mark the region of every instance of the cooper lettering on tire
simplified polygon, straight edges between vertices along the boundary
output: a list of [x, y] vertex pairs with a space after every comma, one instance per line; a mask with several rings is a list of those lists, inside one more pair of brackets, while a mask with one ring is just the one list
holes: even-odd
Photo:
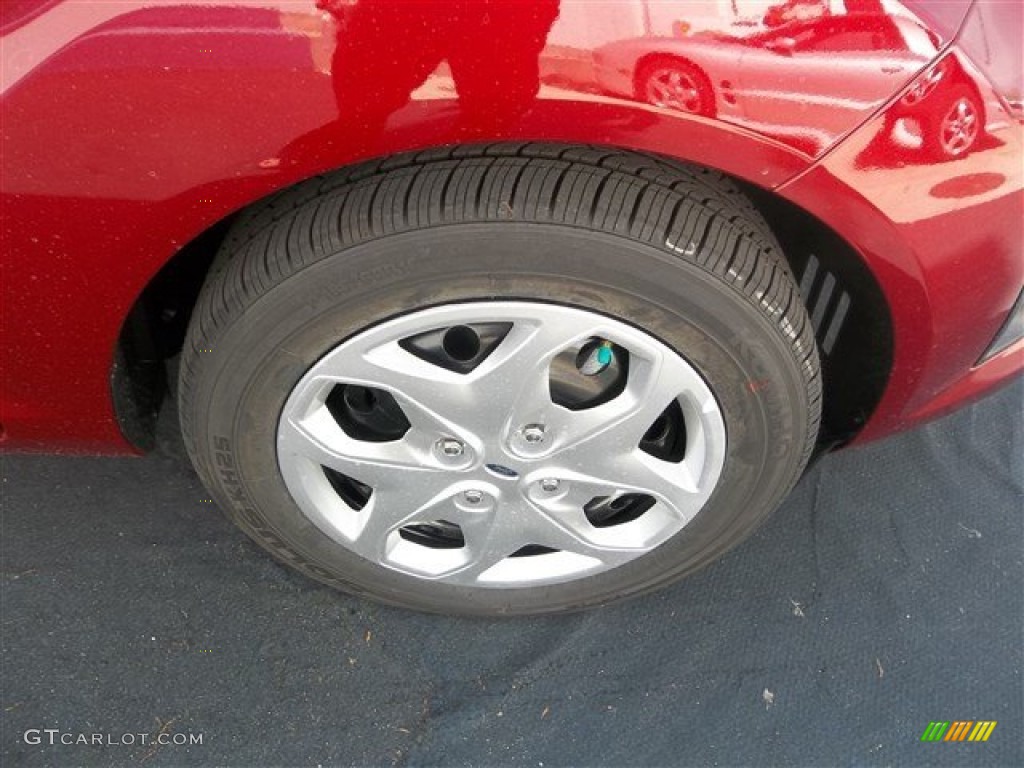
[[198, 471], [222, 506], [252, 537], [285, 562], [348, 592], [416, 609], [467, 614], [526, 614], [577, 609], [652, 590], [710, 561], [753, 529], [797, 481], [814, 445], [820, 411], [820, 372], [811, 327], [786, 263], [766, 225], [732, 182], [717, 174], [642, 155], [600, 149], [541, 145], [490, 145], [394, 157], [305, 182], [238, 217], [200, 296], [182, 358], [180, 404], [185, 441]]

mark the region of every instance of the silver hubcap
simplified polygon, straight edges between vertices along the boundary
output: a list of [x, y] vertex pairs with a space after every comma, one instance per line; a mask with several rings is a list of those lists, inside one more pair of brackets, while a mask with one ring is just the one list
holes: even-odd
[[[286, 401], [277, 434], [278, 460], [285, 483], [306, 518], [338, 544], [379, 565], [417, 577], [460, 586], [507, 587], [562, 582], [617, 567], [652, 550], [683, 528], [707, 502], [719, 478], [725, 458], [726, 434], [719, 406], [703, 379], [682, 357], [648, 334], [597, 313], [543, 303], [481, 302], [443, 306], [415, 312], [366, 330], [333, 349], [304, 375]], [[567, 359], [577, 361], [570, 373], [591, 388], [590, 400], [568, 402], [558, 373]]]
[[674, 68], [663, 68], [653, 71], [647, 81], [646, 91], [647, 101], [656, 106], [670, 108], [692, 113], [700, 112], [701, 102], [700, 93], [697, 84], [691, 76]]
[[970, 149], [974, 142], [978, 132], [978, 117], [974, 107], [970, 100], [966, 98], [960, 98], [955, 103], [942, 122], [941, 131], [941, 139], [947, 153], [954, 156], [962, 154]]

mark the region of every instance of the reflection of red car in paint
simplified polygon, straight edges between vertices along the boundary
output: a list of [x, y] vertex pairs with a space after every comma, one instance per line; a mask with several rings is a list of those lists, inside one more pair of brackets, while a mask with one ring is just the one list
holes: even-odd
[[985, 112], [981, 94], [953, 55], [944, 59], [917, 78], [913, 87], [906, 92], [887, 116], [887, 123], [893, 131], [901, 121], [909, 124], [923, 151], [936, 159], [955, 159], [972, 151], [985, 134]]
[[[594, 52], [596, 77], [607, 92], [659, 106], [724, 120], [791, 141], [815, 153], [853, 120], [867, 112], [935, 57], [939, 40], [916, 20], [904, 17], [857, 13], [846, 15], [819, 15], [780, 22], [765, 31], [745, 36], [708, 33], [679, 38], [640, 38], [613, 42]], [[902, 118], [912, 119], [926, 148], [939, 156], [954, 157], [969, 151], [983, 130], [982, 104], [976, 90], [954, 60], [946, 59], [901, 99]]]
[[[650, 590], [708, 563], [754, 528], [786, 494], [814, 455], [913, 426], [985, 393], [1024, 368], [1020, 210], [1022, 199], [1019, 36], [988, 37], [976, 30], [1011, 29], [1020, 4], [942, 3], [940, 18], [891, 2], [892, 12], [786, 20], [774, 29], [740, 38], [659, 39], [643, 35], [648, 3], [396, 2], [323, 2], [85, 3], [20, 0], [2, 8], [2, 342], [0, 346], [0, 448], [15, 451], [130, 454], [151, 447], [161, 397], [175, 390], [183, 442], [209, 492], [245, 531], [281, 560], [332, 586], [413, 608], [493, 615], [568, 610]], [[921, 151], [907, 163], [910, 124], [919, 123]], [[721, 2], [718, 28], [729, 28], [736, 16]], [[601, 81], [578, 63], [598, 62]]]

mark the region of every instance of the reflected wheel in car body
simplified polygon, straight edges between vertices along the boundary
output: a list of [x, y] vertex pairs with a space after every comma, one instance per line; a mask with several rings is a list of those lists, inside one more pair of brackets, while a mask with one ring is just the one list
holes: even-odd
[[709, 79], [699, 67], [685, 60], [670, 58], [659, 58], [642, 65], [637, 75], [638, 98], [651, 105], [709, 117], [715, 116], [714, 93]]
[[573, 610], [652, 590], [710, 561], [753, 529], [793, 486], [813, 449], [820, 412], [820, 371], [811, 327], [788, 269], [765, 223], [734, 185], [717, 174], [642, 155], [580, 147], [492, 144], [394, 157], [305, 182], [243, 213], [226, 238], [196, 307], [182, 359], [179, 396], [183, 435], [197, 471], [225, 510], [249, 535], [283, 561], [336, 588], [406, 607], [437, 612], [495, 615]]
[[940, 159], [951, 160], [962, 157], [972, 151], [981, 136], [983, 128], [983, 116], [979, 101], [974, 91], [967, 85], [958, 82], [946, 93], [936, 92], [935, 97], [942, 95], [941, 106], [923, 126], [923, 138], [925, 150], [932, 156]]

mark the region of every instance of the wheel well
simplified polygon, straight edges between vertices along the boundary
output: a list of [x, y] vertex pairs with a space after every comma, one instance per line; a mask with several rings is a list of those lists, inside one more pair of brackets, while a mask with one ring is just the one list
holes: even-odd
[[[737, 181], [772, 229], [797, 280], [816, 331], [823, 369], [824, 393], [822, 425], [818, 443], [820, 451], [842, 444], [854, 437], [873, 412], [887, 384], [892, 364], [892, 330], [888, 306], [876, 281], [854, 249], [818, 219], [771, 192]], [[125, 437], [142, 449], [154, 444], [156, 411], [169, 389], [167, 362], [180, 352], [192, 311], [216, 254], [238, 213], [215, 223], [175, 254], [145, 287], [126, 318], [118, 342], [111, 379], [115, 412]]]
[[738, 181], [765, 218], [776, 236], [800, 286], [801, 294], [815, 330], [823, 371], [823, 411], [818, 443], [819, 451], [842, 445], [855, 437], [874, 411], [887, 385], [893, 364], [893, 331], [889, 306], [877, 281], [855, 249], [816, 217], [771, 192]]
[[119, 335], [111, 377], [111, 389], [115, 414], [123, 434], [134, 446], [146, 450], [154, 444], [157, 412], [169, 389], [167, 362], [180, 352], [195, 303], [216, 254], [236, 215], [234, 214], [214, 224], [179, 250], [148, 283], [127, 315]]

